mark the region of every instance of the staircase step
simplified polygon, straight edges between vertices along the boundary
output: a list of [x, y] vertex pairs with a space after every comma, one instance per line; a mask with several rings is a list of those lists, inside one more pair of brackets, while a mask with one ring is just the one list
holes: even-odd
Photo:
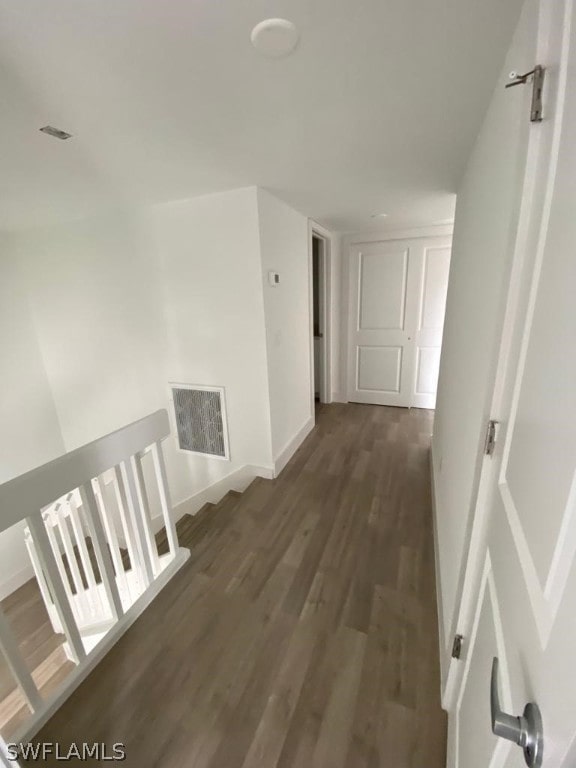
[[[244, 491], [230, 490], [216, 503], [207, 502], [193, 515], [187, 514], [181, 517], [176, 525], [178, 538], [180, 545], [190, 548], [193, 552], [196, 559], [200, 557], [205, 548], [219, 536], [222, 529], [229, 526], [231, 516], [235, 514], [240, 504], [245, 505], [247, 498], [252, 489], [257, 488], [260, 478], [256, 478]], [[156, 539], [159, 546], [162, 546], [161, 554], [168, 551], [164, 528], [157, 535]], [[250, 516], [246, 518], [246, 524], [252, 524], [259, 511], [256, 507], [252, 510], [252, 505], [248, 504], [250, 508]], [[264, 484], [270, 481], [263, 480]]]
[[206, 502], [195, 514], [191, 516], [195, 519], [201, 518], [203, 516], [212, 512], [215, 505], [211, 502]]
[[265, 508], [269, 503], [272, 496], [278, 489], [278, 481], [257, 477], [244, 492], [243, 497], [255, 511], [259, 511]]
[[242, 495], [241, 493], [236, 491], [230, 490], [215, 504], [215, 509], [219, 510], [225, 507], [228, 507], [232, 504], [236, 504]]

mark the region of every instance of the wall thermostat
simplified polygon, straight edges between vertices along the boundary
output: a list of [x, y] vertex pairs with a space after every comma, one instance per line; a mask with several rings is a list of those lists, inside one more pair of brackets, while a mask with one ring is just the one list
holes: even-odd
[[277, 287], [280, 283], [280, 277], [279, 273], [273, 271], [269, 271], [268, 274], [268, 278], [269, 284], [273, 287]]

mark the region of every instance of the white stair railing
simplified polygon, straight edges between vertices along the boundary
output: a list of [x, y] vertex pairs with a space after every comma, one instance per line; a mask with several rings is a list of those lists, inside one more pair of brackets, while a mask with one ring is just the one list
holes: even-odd
[[[55, 631], [65, 635], [65, 652], [77, 666], [64, 682], [62, 689], [47, 700], [43, 698], [22, 656], [7, 619], [0, 609], [0, 649], [31, 713], [30, 719], [14, 740], [20, 740], [33, 734], [88, 673], [163, 586], [189, 557], [189, 550], [179, 548], [172, 513], [161, 442], [169, 433], [168, 414], [161, 410], [0, 486], [0, 533], [22, 520], [26, 520], [25, 539], [40, 591]], [[158, 556], [142, 459], [148, 454], [169, 550], [166, 555]]]

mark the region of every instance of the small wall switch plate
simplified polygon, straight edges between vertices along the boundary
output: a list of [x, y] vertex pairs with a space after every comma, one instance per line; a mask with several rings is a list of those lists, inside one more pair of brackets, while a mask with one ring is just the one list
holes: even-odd
[[269, 271], [268, 274], [268, 279], [270, 286], [275, 287], [277, 287], [280, 283], [280, 274], [273, 271]]

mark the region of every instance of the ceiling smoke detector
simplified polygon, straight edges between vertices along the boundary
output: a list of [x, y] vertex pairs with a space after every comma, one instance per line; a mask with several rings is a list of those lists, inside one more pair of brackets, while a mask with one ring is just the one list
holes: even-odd
[[252, 31], [251, 36], [251, 42], [255, 49], [265, 56], [271, 58], [281, 58], [286, 56], [293, 52], [297, 45], [299, 40], [299, 33], [295, 25], [290, 21], [283, 19], [276, 18], [274, 19], [268, 19], [257, 24]]
[[71, 138], [72, 134], [66, 132], [49, 125], [39, 128], [40, 131], [60, 140], [65, 140]]

